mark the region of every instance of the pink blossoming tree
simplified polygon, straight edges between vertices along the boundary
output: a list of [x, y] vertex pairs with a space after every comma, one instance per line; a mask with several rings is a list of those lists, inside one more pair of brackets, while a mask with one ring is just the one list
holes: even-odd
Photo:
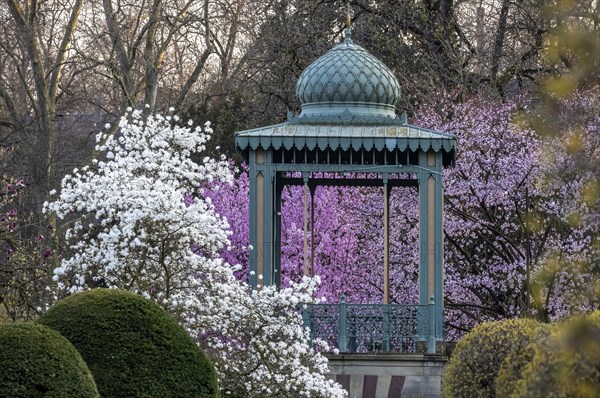
[[[533, 314], [546, 321], [560, 319], [574, 312], [586, 311], [599, 306], [592, 293], [598, 254], [598, 207], [591, 207], [594, 172], [577, 168], [577, 159], [569, 155], [569, 145], [581, 145], [586, 156], [598, 163], [600, 142], [597, 96], [586, 93], [567, 102], [560, 116], [571, 123], [558, 141], [541, 139], [537, 134], [523, 126], [520, 120], [536, 109], [526, 98], [503, 101], [481, 95], [464, 102], [456, 102], [449, 96], [442, 97], [438, 107], [423, 107], [416, 124], [455, 134], [458, 139], [456, 167], [445, 170], [445, 299], [448, 338], [455, 338], [481, 321]], [[351, 302], [383, 302], [382, 190], [375, 188], [319, 188], [315, 191], [315, 273], [323, 279], [318, 293], [330, 302], [338, 302], [342, 293]], [[394, 188], [391, 198], [391, 294], [393, 303], [417, 303], [418, 293], [418, 203], [416, 190], [411, 188]], [[282, 272], [284, 285], [300, 278], [303, 272], [304, 253], [303, 194], [301, 187], [288, 187], [283, 190], [282, 228]], [[218, 195], [212, 195], [217, 211], [228, 219], [239, 248], [246, 248], [248, 236], [247, 225], [248, 176], [241, 172], [232, 187], [221, 188]], [[247, 264], [247, 250], [238, 250], [235, 257], [242, 264]]]

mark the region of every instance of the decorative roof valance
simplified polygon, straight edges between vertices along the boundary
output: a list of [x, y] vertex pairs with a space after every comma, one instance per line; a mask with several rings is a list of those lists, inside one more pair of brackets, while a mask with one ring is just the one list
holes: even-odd
[[363, 148], [368, 150], [373, 149], [380, 151], [384, 149], [391, 150], [397, 149], [415, 151], [419, 149], [426, 151], [431, 149], [437, 152], [442, 150], [450, 154], [455, 148], [455, 136], [407, 124], [399, 125], [317, 125], [283, 123], [239, 132], [236, 135], [236, 142], [239, 149], [244, 150], [248, 148], [255, 150], [260, 147], [264, 149], [272, 148], [276, 150], [283, 148], [288, 150], [293, 148], [322, 149], [326, 148], [347, 150], [351, 148], [357, 150]]

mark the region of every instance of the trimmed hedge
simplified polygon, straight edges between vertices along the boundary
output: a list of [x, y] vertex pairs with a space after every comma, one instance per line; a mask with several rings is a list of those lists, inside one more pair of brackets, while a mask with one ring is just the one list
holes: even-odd
[[[534, 348], [535, 344], [546, 339], [554, 328], [548, 324], [539, 324], [529, 335], [525, 336], [522, 344], [517, 344], [511, 346], [508, 354], [502, 364], [495, 382], [495, 389], [496, 397], [510, 397], [515, 391], [516, 383], [521, 379], [524, 369], [532, 359], [535, 353]], [[527, 339], [531, 342], [524, 348], [522, 347], [527, 344]]]
[[74, 345], [87, 363], [96, 381], [100, 394], [105, 398], [130, 397], [161, 398], [178, 397], [212, 398], [219, 396], [216, 373], [212, 364], [177, 321], [158, 305], [136, 294], [114, 289], [95, 289], [73, 295], [57, 302], [40, 318], [39, 322], [58, 331]]
[[533, 345], [534, 356], [526, 366], [520, 381], [516, 384], [513, 397], [565, 397], [596, 398], [600, 396], [600, 310], [586, 316], [577, 316], [557, 325], [549, 337]]
[[68, 340], [55, 331], [41, 325], [26, 323], [8, 323], [0, 325], [0, 396], [4, 398], [32, 398], [36, 397], [55, 398], [71, 397], [76, 398], [98, 398], [99, 394], [90, 371], [81, 356]]
[[527, 319], [510, 319], [501, 321], [483, 323], [476, 327], [459, 341], [450, 360], [444, 372], [442, 382], [442, 392], [444, 397], [453, 398], [470, 397], [496, 397], [496, 378], [502, 365], [511, 352], [524, 350], [546, 327], [538, 322]]

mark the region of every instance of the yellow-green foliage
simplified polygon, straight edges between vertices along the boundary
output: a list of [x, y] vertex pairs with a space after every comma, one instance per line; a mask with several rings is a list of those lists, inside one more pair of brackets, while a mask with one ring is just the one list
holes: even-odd
[[512, 319], [508, 320], [484, 323], [476, 327], [459, 341], [443, 375], [442, 386], [443, 397], [455, 398], [496, 397], [495, 381], [501, 366], [506, 358], [511, 352], [524, 350], [541, 332], [546, 326], [530, 319]]
[[496, 397], [510, 397], [514, 392], [516, 384], [521, 378], [523, 370], [533, 358], [535, 352], [534, 347], [542, 340], [546, 339], [551, 332], [552, 326], [545, 324], [538, 324], [528, 336], [531, 342], [527, 347], [523, 348], [520, 344], [512, 346], [511, 349], [502, 364], [495, 382]]
[[532, 360], [524, 369], [521, 380], [517, 383], [513, 397], [563, 397], [592, 398], [600, 397], [600, 311], [596, 311], [590, 315], [574, 317], [562, 324], [557, 325], [548, 338], [541, 341], [533, 346], [534, 354]]

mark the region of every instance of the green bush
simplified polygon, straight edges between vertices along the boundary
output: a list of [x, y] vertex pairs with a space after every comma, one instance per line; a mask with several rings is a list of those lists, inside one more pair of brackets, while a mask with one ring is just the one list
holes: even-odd
[[156, 304], [138, 295], [129, 292], [112, 289], [95, 289], [76, 294], [59, 301], [40, 317], [39, 322], [58, 331], [74, 345], [87, 363], [96, 381], [100, 393], [104, 398], [121, 397], [137, 397], [154, 398], [215, 397], [219, 395], [215, 370], [212, 364], [182, 327], [169, 314]]
[[[495, 391], [496, 397], [509, 397], [514, 393], [516, 384], [521, 378], [524, 369], [534, 356], [534, 346], [548, 337], [553, 327], [547, 324], [538, 324], [530, 334], [523, 336], [523, 340], [522, 344], [516, 344], [512, 346], [500, 368], [498, 375], [495, 381]], [[531, 342], [526, 347], [522, 347], [528, 342], [527, 341]]]
[[99, 395], [91, 373], [81, 356], [69, 341], [58, 333], [42, 325], [23, 323], [6, 323], [0, 325], [0, 396], [4, 398], [32, 398], [36, 397], [55, 398], [69, 397], [80, 398], [95, 398]]
[[534, 355], [532, 359], [525, 367], [521, 380], [517, 383], [513, 397], [561, 397], [596, 398], [600, 396], [600, 311], [596, 311], [589, 316], [578, 316], [556, 326], [549, 337], [541, 341], [533, 346]]
[[509, 320], [483, 323], [476, 327], [459, 341], [445, 370], [442, 381], [442, 392], [444, 397], [452, 398], [495, 397], [496, 386], [495, 381], [501, 366], [506, 358], [513, 350], [520, 351], [524, 349], [529, 345], [545, 326], [536, 321], [525, 319], [511, 319]]

